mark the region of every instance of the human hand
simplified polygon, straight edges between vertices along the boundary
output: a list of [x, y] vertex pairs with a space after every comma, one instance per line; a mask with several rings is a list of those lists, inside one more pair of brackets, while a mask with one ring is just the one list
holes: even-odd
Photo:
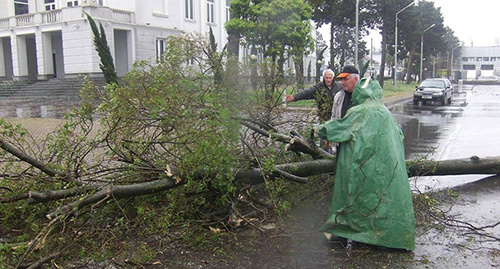
[[314, 125], [311, 130], [310, 133], [310, 139], [315, 139], [313, 138], [317, 137], [317, 131], [318, 133], [317, 129], [317, 125]]

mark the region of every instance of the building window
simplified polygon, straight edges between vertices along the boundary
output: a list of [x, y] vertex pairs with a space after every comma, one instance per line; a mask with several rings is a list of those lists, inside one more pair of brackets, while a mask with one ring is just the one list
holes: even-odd
[[77, 0], [73, 1], [67, 1], [67, 7], [79, 6], [79, 1]]
[[185, 18], [188, 19], [194, 19], [194, 1], [192, 0], [185, 0]]
[[207, 0], [207, 22], [210, 23], [215, 23], [214, 12], [214, 0]]
[[496, 57], [492, 57], [491, 56], [490, 61], [494, 61], [492, 62], [497, 61], [497, 58]]
[[56, 8], [55, 0], [45, 0], [44, 3], [45, 11], [55, 10]]
[[464, 62], [468, 62], [469, 60], [469, 58], [467, 57], [462, 57], [462, 61]]
[[481, 65], [481, 70], [494, 70], [494, 65]]
[[230, 19], [230, 0], [226, 0], [226, 21], [229, 21]]
[[156, 59], [157, 61], [161, 60], [162, 56], [165, 52], [166, 42], [166, 40], [162, 39], [157, 39], [156, 42]]
[[476, 69], [475, 65], [465, 65], [464, 63], [463, 68], [465, 70], [475, 70]]
[[14, 0], [15, 14], [16, 15], [28, 14], [29, 12], [28, 4], [28, 0]]

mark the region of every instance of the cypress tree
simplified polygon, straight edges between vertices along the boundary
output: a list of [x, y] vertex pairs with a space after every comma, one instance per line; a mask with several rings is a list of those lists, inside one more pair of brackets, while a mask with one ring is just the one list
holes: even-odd
[[93, 18], [89, 14], [85, 13], [89, 21], [92, 31], [94, 35], [94, 44], [95, 46], [101, 61], [99, 65], [102, 72], [103, 72], [105, 80], [107, 84], [117, 83], [117, 76], [114, 65], [113, 60], [110, 49], [108, 45], [104, 29], [101, 23], [99, 23], [99, 27], [100, 31], [99, 31], [95, 22]]

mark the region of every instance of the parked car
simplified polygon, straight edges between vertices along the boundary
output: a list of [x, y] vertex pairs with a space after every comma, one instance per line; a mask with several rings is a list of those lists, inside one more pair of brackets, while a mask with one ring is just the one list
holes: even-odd
[[418, 86], [417, 86], [413, 96], [413, 102], [416, 106], [419, 102], [423, 103], [430, 102], [439, 102], [443, 105], [450, 104], [453, 93], [453, 85], [448, 79], [444, 78], [430, 78], [425, 80]]

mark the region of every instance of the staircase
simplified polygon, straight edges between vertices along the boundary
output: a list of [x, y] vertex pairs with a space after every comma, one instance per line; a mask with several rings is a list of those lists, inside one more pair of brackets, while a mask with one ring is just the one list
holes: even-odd
[[[0, 99], [14, 99], [18, 100], [37, 99], [55, 99], [60, 100], [62, 99], [74, 101], [79, 101], [79, 93], [82, 87], [84, 80], [83, 78], [68, 78], [66, 79], [52, 79], [45, 81], [30, 82], [28, 81], [4, 81], [0, 82]], [[101, 87], [105, 84], [104, 78], [90, 78], [97, 85]]]
[[28, 85], [33, 82], [27, 81], [0, 81], [0, 99], [3, 99], [7, 97], [12, 95]]

